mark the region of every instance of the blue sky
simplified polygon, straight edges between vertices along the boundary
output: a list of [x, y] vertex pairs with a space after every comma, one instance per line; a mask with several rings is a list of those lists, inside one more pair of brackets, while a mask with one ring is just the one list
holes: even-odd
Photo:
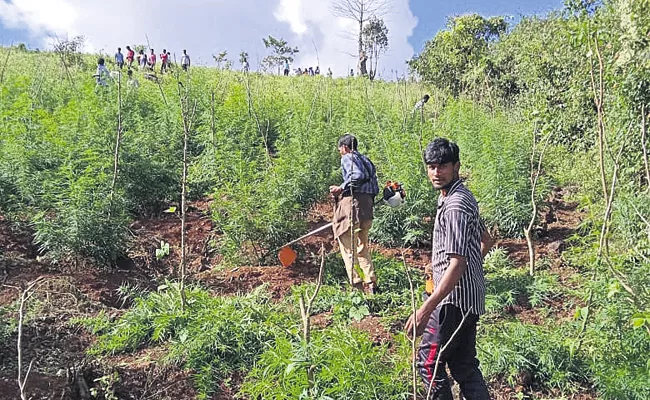
[[426, 0], [410, 0], [409, 4], [413, 13], [418, 19], [418, 23], [409, 41], [417, 53], [422, 50], [424, 43], [441, 29], [445, 27], [447, 16], [460, 15], [475, 12], [485, 16], [506, 15], [512, 16], [516, 22], [523, 15], [544, 15], [553, 10], [560, 10], [563, 6], [563, 0], [489, 0], [485, 1], [475, 0], [452, 0], [448, 1]]
[[[165, 47], [177, 54], [185, 47], [196, 63], [212, 64], [212, 55], [226, 49], [235, 61], [239, 52], [245, 50], [250, 54], [251, 66], [255, 68], [258, 60], [267, 55], [260, 38], [270, 35], [284, 38], [301, 49], [293, 67], [320, 64], [323, 70], [330, 66], [336, 75], [342, 75], [356, 64], [354, 56], [356, 45], [347, 32], [356, 29], [353, 21], [337, 19], [329, 11], [328, 0], [182, 0], [112, 0], [108, 2], [104, 0], [0, 0], [0, 44], [7, 45], [13, 42], [26, 42], [30, 48], [46, 48], [54, 37], [63, 38], [81, 34], [87, 37], [87, 50], [112, 53], [116, 47], [149, 42], [158, 51]], [[517, 20], [521, 15], [544, 14], [563, 7], [563, 0], [495, 0], [487, 1], [469, 0], [447, 1], [423, 0], [389, 0], [393, 11], [385, 18], [390, 31], [390, 48], [383, 58], [380, 73], [386, 76], [405, 71], [404, 61], [420, 51], [424, 43], [444, 27], [448, 16], [477, 12], [485, 16], [508, 15]]]

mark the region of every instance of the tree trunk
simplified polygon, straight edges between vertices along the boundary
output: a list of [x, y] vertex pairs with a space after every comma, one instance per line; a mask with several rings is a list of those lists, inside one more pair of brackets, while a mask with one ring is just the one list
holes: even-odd
[[363, 33], [363, 26], [364, 16], [363, 9], [363, 5], [362, 3], [359, 18], [359, 24], [358, 45], [358, 55], [360, 55], [363, 50], [363, 41], [362, 37]]

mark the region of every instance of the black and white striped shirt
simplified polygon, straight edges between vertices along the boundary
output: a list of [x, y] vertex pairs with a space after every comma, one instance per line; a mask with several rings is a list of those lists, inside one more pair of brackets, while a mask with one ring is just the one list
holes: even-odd
[[449, 265], [449, 256], [455, 254], [465, 257], [467, 261], [467, 267], [459, 282], [449, 295], [439, 304], [453, 304], [465, 312], [470, 311], [474, 314], [480, 315], [485, 313], [485, 281], [481, 251], [481, 236], [485, 228], [479, 216], [478, 205], [472, 193], [458, 179], [449, 189], [446, 196], [440, 195], [433, 233], [432, 260], [432, 273], [434, 282], [437, 287]]

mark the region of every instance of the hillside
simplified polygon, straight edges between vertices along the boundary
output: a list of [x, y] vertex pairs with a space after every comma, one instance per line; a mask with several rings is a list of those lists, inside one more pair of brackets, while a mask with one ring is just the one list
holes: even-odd
[[[520, 78], [517, 94], [489, 91], [483, 86], [451, 86], [421, 73], [427, 83], [370, 81], [364, 78], [282, 77], [198, 67], [148, 79], [137, 70], [137, 86], [116, 75], [103, 87], [93, 79], [95, 56], [27, 51], [17, 48], [0, 48], [0, 265], [3, 283], [0, 293], [0, 398], [19, 398], [16, 376], [33, 363], [25, 390], [32, 398], [55, 399], [328, 398], [339, 399], [411, 399], [411, 343], [402, 329], [424, 286], [423, 269], [430, 261], [432, 223], [437, 195], [426, 178], [421, 149], [438, 135], [456, 141], [461, 149], [461, 176], [478, 200], [483, 220], [499, 242], [486, 259], [487, 310], [478, 327], [479, 360], [494, 399], [643, 399], [649, 397], [648, 262], [647, 212], [650, 206], [641, 155], [616, 147], [638, 136], [611, 136], [632, 124], [621, 100], [608, 119], [607, 150], [612, 156], [599, 165], [598, 114], [587, 101], [571, 103], [571, 107], [544, 107], [521, 64], [511, 73]], [[333, 211], [326, 188], [340, 182], [340, 160], [335, 141], [346, 131], [358, 136], [361, 150], [377, 165], [379, 181], [396, 180], [404, 184], [408, 200], [400, 208], [376, 205], [371, 240], [381, 292], [371, 297], [350, 289], [331, 231], [297, 244], [298, 261], [289, 268], [279, 265], [275, 248], [328, 221]], [[495, 46], [522, 46], [518, 35], [549, 32], [527, 28], [532, 18], [486, 47], [484, 59], [504, 55]], [[303, 337], [299, 299], [316, 288], [322, 256], [324, 279], [311, 310], [311, 338]], [[529, 227], [537, 264], [531, 274], [524, 229]], [[579, 18], [601, 21], [598, 13], [578, 17], [550, 16], [559, 24]], [[411, 112], [415, 103], [427, 92], [432, 97], [422, 111]], [[611, 196], [602, 200], [601, 164]], [[567, 75], [574, 88], [581, 76]]]

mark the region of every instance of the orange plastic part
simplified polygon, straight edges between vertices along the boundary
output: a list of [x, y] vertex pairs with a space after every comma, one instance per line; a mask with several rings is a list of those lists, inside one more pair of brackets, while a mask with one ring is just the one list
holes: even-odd
[[426, 281], [425, 290], [429, 295], [433, 293], [434, 289], [434, 283], [433, 279], [427, 279]]
[[295, 261], [297, 257], [297, 253], [290, 247], [287, 247], [289, 246], [281, 248], [278, 254], [278, 257], [281, 263], [284, 267], [288, 267], [289, 266]]

